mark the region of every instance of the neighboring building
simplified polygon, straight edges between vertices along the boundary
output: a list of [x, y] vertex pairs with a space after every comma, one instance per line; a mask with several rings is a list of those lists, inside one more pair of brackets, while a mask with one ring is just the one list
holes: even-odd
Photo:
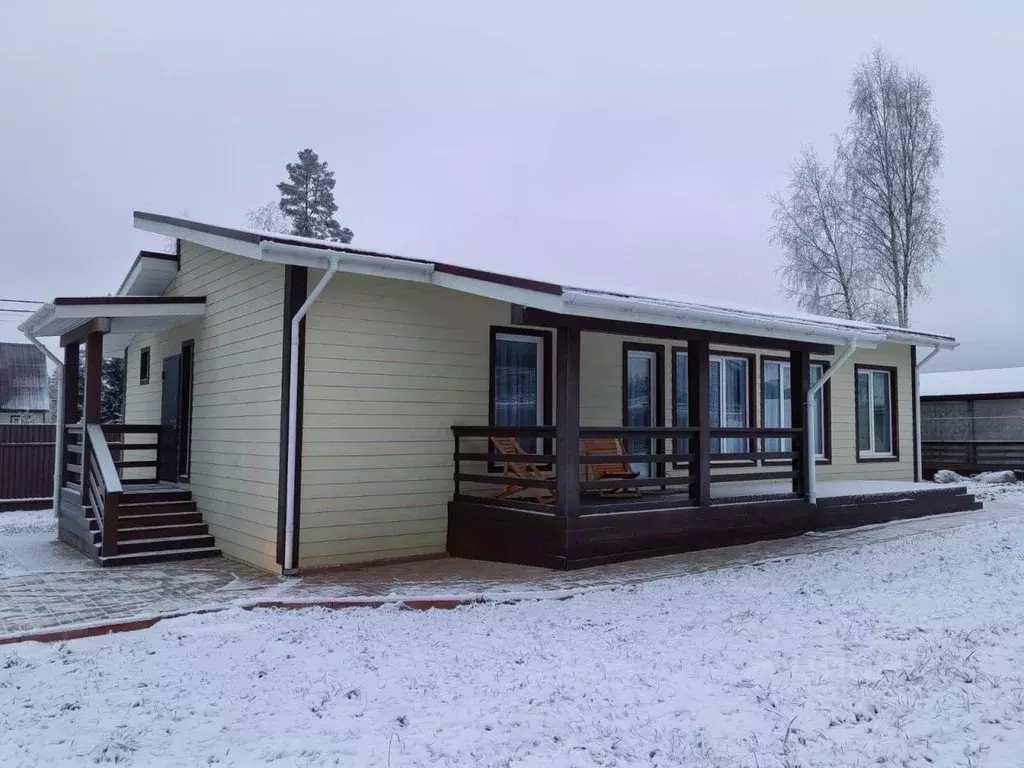
[[1010, 469], [1024, 471], [1024, 367], [922, 374], [921, 381], [923, 458], [927, 478], [940, 469], [951, 469], [962, 474]]
[[49, 413], [49, 397], [46, 358], [41, 350], [28, 343], [0, 343], [0, 424], [45, 424]]
[[[21, 326], [28, 335], [60, 337], [65, 350], [65, 413], [76, 413], [78, 355], [127, 354], [126, 426], [98, 426], [98, 375], [86, 377], [85, 427], [71, 427], [61, 515], [62, 538], [108, 563], [222, 553], [275, 572], [450, 554], [563, 568], [978, 506], [961, 488], [930, 489], [916, 484], [915, 347], [952, 349], [953, 338], [864, 323], [576, 288], [437, 262], [405, 258], [297, 237], [256, 233], [138, 212], [135, 227], [178, 240], [177, 255], [141, 253], [114, 297], [55, 298]], [[531, 455], [507, 461], [513, 438]], [[292, 343], [292, 321], [305, 305], [308, 311]]]

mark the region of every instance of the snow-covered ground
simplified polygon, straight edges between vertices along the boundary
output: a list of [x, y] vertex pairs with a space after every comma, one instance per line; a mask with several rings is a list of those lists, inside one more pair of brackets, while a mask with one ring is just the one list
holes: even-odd
[[0, 766], [119, 764], [142, 766], [470, 766], [1020, 766], [1024, 759], [1024, 516], [1008, 518], [900, 538], [857, 549], [838, 550], [579, 595], [570, 599], [480, 605], [448, 611], [373, 609], [229, 612], [164, 621], [151, 630], [51, 645], [0, 646]]
[[32, 539], [37, 539], [41, 537], [56, 538], [57, 525], [51, 509], [39, 511], [18, 511], [0, 512], [0, 577], [23, 571], [18, 561], [4, 545], [15, 536], [24, 541], [26, 537]]

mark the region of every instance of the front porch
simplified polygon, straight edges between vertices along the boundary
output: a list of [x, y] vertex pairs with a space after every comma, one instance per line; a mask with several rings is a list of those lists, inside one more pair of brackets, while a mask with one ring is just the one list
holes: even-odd
[[[544, 426], [454, 426], [454, 494], [448, 506], [447, 551], [455, 556], [568, 569], [622, 560], [733, 545], [932, 514], [973, 510], [982, 506], [965, 489], [910, 482], [914, 465], [908, 464], [906, 481], [852, 480], [819, 482], [815, 476], [822, 459], [815, 447], [831, 429], [829, 409], [811, 402], [850, 356], [822, 343], [566, 316], [520, 308], [512, 322], [555, 329], [554, 406]], [[685, 343], [686, 407], [672, 407], [674, 427], [654, 418], [640, 426], [581, 425], [581, 333], [585, 332]], [[773, 427], [757, 426], [751, 401], [743, 426], [722, 426], [726, 418], [712, 419], [712, 360], [724, 347], [752, 349], [751, 360], [784, 361], [787, 413]], [[627, 362], [623, 355], [623, 423], [631, 423]], [[611, 464], [636, 471], [607, 474], [596, 471]], [[812, 385], [812, 355], [821, 371]], [[724, 372], [720, 369], [715, 387], [724, 388]], [[751, 379], [749, 401], [759, 397]], [[626, 341], [624, 348], [654, 346]], [[892, 440], [900, 435], [893, 415]]]

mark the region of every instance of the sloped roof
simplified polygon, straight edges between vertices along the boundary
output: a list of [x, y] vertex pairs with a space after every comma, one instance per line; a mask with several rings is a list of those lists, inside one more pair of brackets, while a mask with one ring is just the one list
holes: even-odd
[[1012, 393], [1024, 393], [1024, 367], [1012, 367], [1008, 368], [968, 370], [964, 371], [925, 373], [920, 376], [921, 397], [931, 396], [986, 395]]
[[31, 344], [7, 343], [0, 343], [0, 411], [49, 411], [49, 398], [46, 359], [42, 351]]

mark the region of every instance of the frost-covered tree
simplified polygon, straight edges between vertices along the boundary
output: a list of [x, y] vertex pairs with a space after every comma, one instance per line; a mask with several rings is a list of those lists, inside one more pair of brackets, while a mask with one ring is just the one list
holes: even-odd
[[285, 165], [289, 180], [276, 185], [281, 193], [280, 209], [292, 222], [292, 234], [326, 240], [348, 243], [353, 239], [353, 232], [339, 224], [334, 217], [338, 209], [334, 199], [335, 176], [325, 161], [321, 162], [317, 154], [308, 148], [298, 152], [298, 162]]
[[288, 219], [283, 213], [279, 205], [273, 202], [269, 202], [247, 212], [247, 223], [250, 229], [275, 233], [290, 233], [292, 228]]

